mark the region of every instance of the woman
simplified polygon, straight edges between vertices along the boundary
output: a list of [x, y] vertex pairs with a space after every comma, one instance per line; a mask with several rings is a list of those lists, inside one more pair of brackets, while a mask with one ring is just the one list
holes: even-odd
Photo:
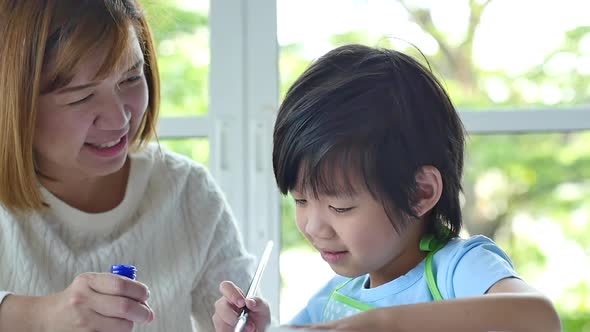
[[[34, 331], [42, 327], [44, 331], [131, 331], [138, 324], [134, 331], [186, 331], [191, 329], [191, 315], [200, 330], [212, 330], [213, 304], [219, 296], [217, 286], [222, 280], [231, 279], [244, 288], [252, 275], [252, 261], [244, 249], [233, 218], [224, 197], [208, 172], [195, 162], [147, 143], [154, 135], [159, 103], [159, 80], [152, 34], [139, 4], [134, 0], [0, 0], [0, 38], [5, 42], [0, 51], [0, 272], [0, 331]], [[105, 273], [111, 264], [132, 264], [137, 266], [139, 282]]]

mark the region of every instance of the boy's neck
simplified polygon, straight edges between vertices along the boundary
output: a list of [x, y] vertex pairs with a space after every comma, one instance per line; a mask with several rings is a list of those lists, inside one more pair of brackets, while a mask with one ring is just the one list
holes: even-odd
[[405, 248], [400, 254], [395, 257], [388, 263], [380, 269], [369, 274], [369, 284], [370, 288], [377, 287], [394, 280], [404, 275], [414, 268], [424, 260], [428, 253], [424, 251], [420, 250], [420, 241], [424, 235], [425, 229], [424, 222], [420, 222], [415, 227], [409, 226], [404, 235], [408, 237]]

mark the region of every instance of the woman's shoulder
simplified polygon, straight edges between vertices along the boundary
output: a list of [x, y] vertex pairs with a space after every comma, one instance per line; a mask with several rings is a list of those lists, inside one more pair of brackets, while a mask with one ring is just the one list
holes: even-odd
[[157, 143], [149, 143], [130, 154], [132, 161], [135, 165], [134, 169], [138, 170], [141, 173], [148, 172], [151, 179], [157, 178], [174, 183], [183, 183], [201, 186], [209, 186], [213, 185], [210, 172], [204, 165], [184, 155], [175, 152]]
[[204, 165], [184, 155], [172, 151], [161, 145], [155, 143], [151, 143], [134, 152], [131, 156], [133, 163], [137, 164], [131, 169], [137, 169], [139, 173], [146, 172], [141, 170], [149, 169], [149, 182], [154, 186], [158, 188], [167, 188], [172, 191], [177, 192], [186, 200], [191, 200], [191, 205], [198, 201], [212, 203], [211, 199], [222, 201], [222, 195], [218, 186], [210, 172]]
[[155, 169], [164, 168], [173, 171], [183, 172], [184, 171], [189, 171], [206, 172], [205, 166], [194, 160], [189, 158], [186, 156], [175, 152], [157, 143], [149, 143], [132, 152], [130, 155], [133, 161], [140, 163], [144, 163], [151, 164]]
[[205, 166], [183, 155], [169, 150], [165, 147], [155, 143], [151, 143], [143, 146], [130, 154], [131, 164], [131, 173], [130, 177], [138, 186], [142, 183], [145, 183], [145, 191], [151, 199], [156, 199], [159, 201], [176, 201], [177, 204], [183, 204], [189, 201], [193, 204], [195, 199], [202, 199], [211, 196], [211, 192], [217, 192], [219, 190], [213, 178]]
[[177, 226], [174, 231], [183, 232], [189, 229], [198, 230], [198, 234], [211, 234], [217, 226], [226, 204], [225, 197], [210, 174], [204, 166], [197, 162], [177, 153], [170, 151], [164, 147], [152, 143], [131, 154], [131, 172], [135, 174], [131, 178], [135, 179], [135, 183], [144, 183], [145, 189], [137, 192], [140, 202], [137, 214], [158, 220], [158, 223], [152, 222], [153, 228], [157, 224], [167, 228], [171, 227], [171, 223]]

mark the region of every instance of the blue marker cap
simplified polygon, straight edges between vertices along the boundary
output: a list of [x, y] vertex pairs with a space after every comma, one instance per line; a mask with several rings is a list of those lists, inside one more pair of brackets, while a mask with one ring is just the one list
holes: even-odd
[[124, 276], [133, 280], [135, 280], [137, 270], [135, 266], [131, 265], [112, 265], [111, 268], [111, 273], [113, 273], [119, 275]]

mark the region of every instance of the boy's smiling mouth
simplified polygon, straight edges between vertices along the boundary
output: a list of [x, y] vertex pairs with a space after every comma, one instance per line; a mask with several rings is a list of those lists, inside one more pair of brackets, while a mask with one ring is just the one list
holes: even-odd
[[337, 251], [319, 250], [322, 257], [325, 261], [331, 264], [335, 264], [343, 260], [344, 258], [348, 253], [348, 251]]

